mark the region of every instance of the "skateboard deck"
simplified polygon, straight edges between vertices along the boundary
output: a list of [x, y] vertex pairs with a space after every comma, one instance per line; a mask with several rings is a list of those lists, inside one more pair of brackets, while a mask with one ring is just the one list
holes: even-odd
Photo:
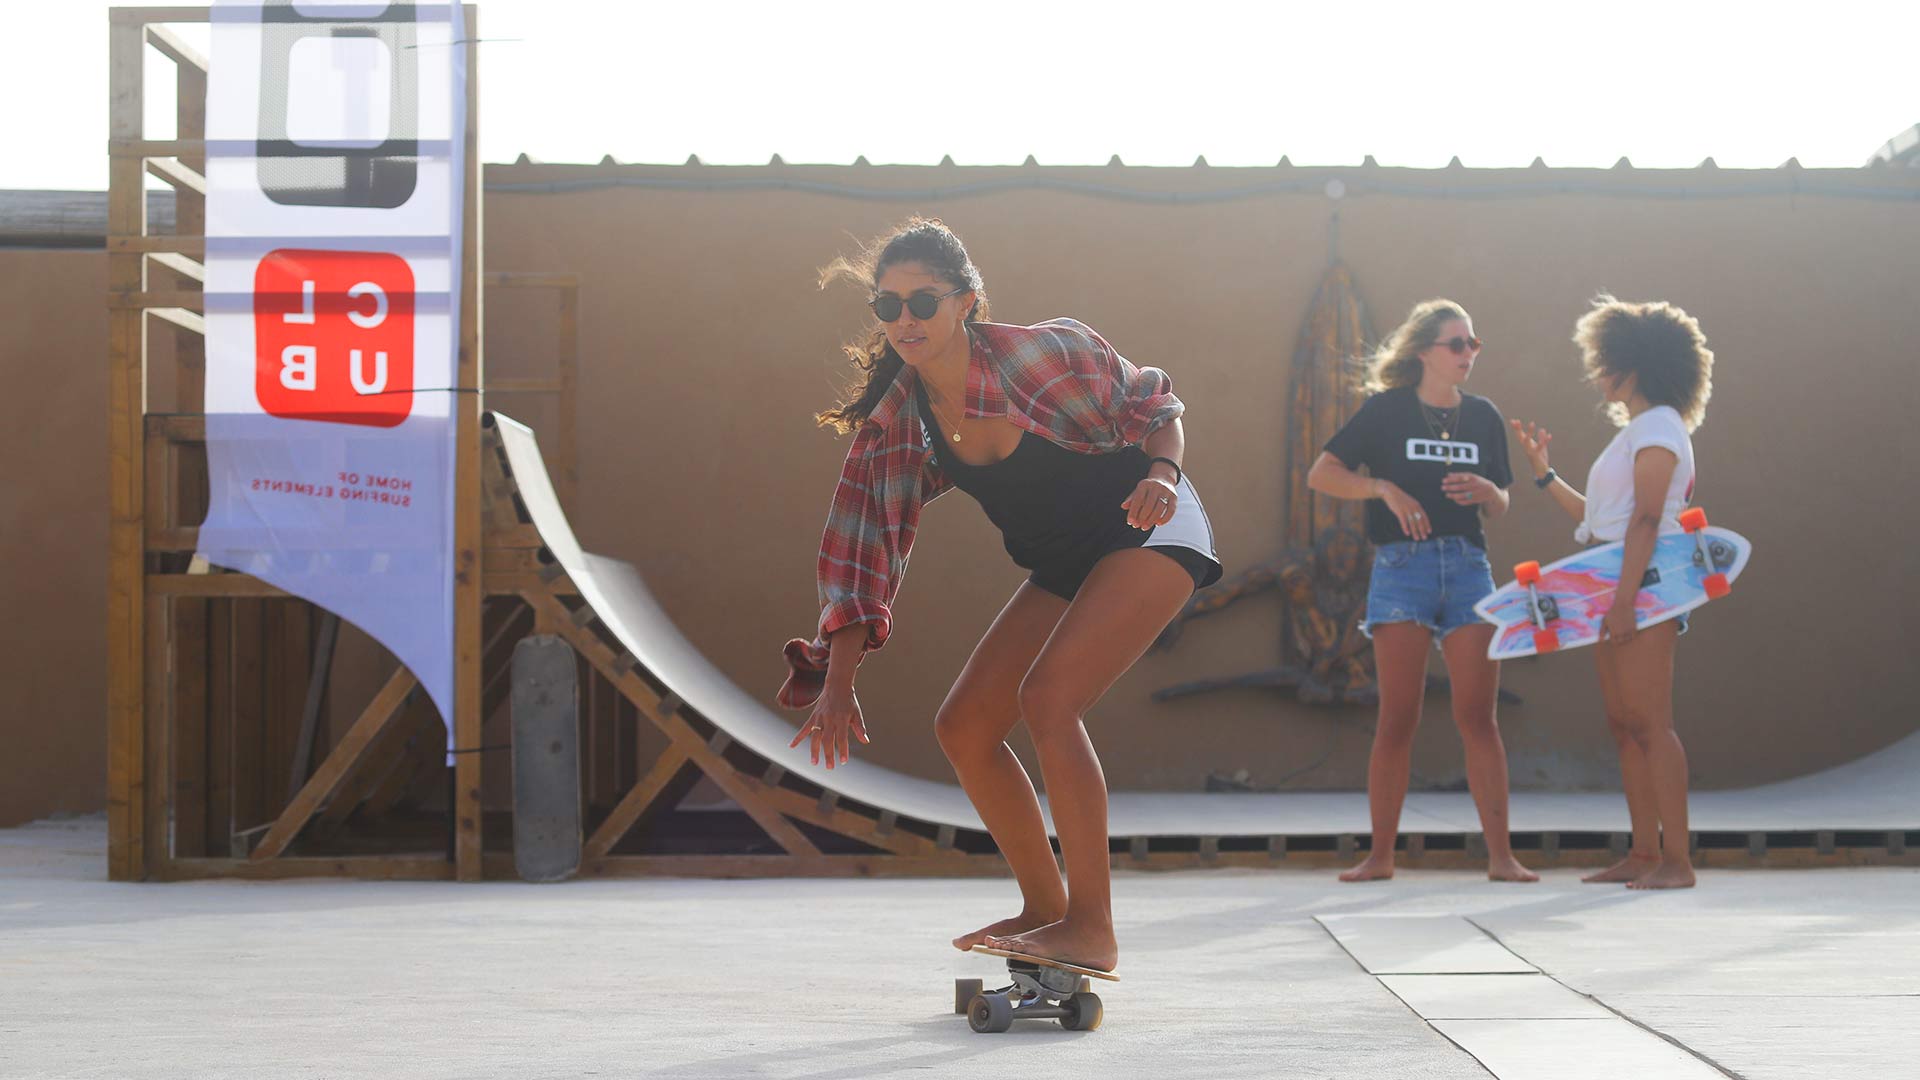
[[955, 1012], [967, 1015], [970, 1027], [978, 1033], [1006, 1032], [1015, 1019], [1053, 1019], [1069, 1030], [1091, 1031], [1099, 1027], [1104, 1016], [1101, 999], [1087, 988], [1092, 977], [1118, 983], [1118, 975], [1033, 955], [976, 945], [972, 951], [1005, 959], [1013, 985], [996, 990], [986, 990], [981, 979], [958, 979], [955, 983]]
[[[1589, 548], [1544, 567], [1529, 562], [1516, 567], [1516, 579], [1476, 603], [1475, 612], [1498, 627], [1487, 652], [1490, 659], [1504, 660], [1593, 644], [1600, 639], [1601, 624], [1611, 608], [1619, 580], [1624, 544], [1616, 542]], [[1753, 548], [1746, 538], [1729, 530], [1708, 526], [1704, 514], [1696, 509], [1681, 516], [1687, 531], [1660, 535], [1635, 602], [1637, 628], [1673, 620], [1725, 593], [1744, 569]]]

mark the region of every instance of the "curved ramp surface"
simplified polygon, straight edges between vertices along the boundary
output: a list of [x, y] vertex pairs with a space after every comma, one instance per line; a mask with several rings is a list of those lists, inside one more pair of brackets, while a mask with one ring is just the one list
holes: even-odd
[[[843, 798], [907, 818], [957, 829], [982, 830], [980, 819], [959, 787], [915, 777], [856, 759], [831, 771], [810, 764], [805, 750], [787, 746], [798, 727], [740, 688], [686, 639], [630, 564], [584, 552], [562, 512], [532, 430], [503, 415], [490, 414], [526, 516], [599, 620], [654, 679], [676, 693], [702, 718], [762, 758]], [[1741, 833], [1798, 830], [1920, 831], [1920, 732], [1876, 753], [1826, 771], [1752, 789], [1696, 793], [1690, 805], [1695, 832]], [[1365, 792], [1229, 793], [1116, 792], [1111, 798], [1110, 835], [1122, 838], [1323, 837], [1365, 835], [1370, 827]], [[1604, 793], [1517, 793], [1511, 800], [1511, 829], [1520, 832], [1620, 832], [1627, 827], [1622, 797]], [[1403, 813], [1403, 834], [1474, 834], [1480, 827], [1469, 794], [1411, 793]]]

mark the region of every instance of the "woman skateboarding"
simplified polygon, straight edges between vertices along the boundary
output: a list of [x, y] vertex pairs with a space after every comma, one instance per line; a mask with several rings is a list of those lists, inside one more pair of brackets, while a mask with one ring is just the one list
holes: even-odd
[[[1087, 326], [1063, 318], [1028, 327], [989, 323], [982, 278], [957, 237], [939, 221], [914, 219], [875, 243], [857, 261], [837, 260], [822, 278], [850, 277], [869, 289], [878, 326], [846, 350], [859, 374], [846, 403], [818, 415], [820, 424], [854, 436], [831, 504], [817, 567], [821, 610], [816, 638], [788, 642], [789, 676], [779, 696], [785, 706], [812, 709], [792, 745], [810, 741], [813, 759], [831, 768], [849, 760], [851, 741], [870, 742], [853, 686], [863, 655], [884, 645], [923, 504], [955, 486], [978, 500], [1016, 564], [1031, 572], [986, 631], [934, 719], [936, 734], [962, 786], [1017, 878], [1022, 911], [953, 940], [962, 951], [981, 944], [1111, 972], [1119, 959], [1111, 914], [1106, 784], [1083, 720], [1088, 710], [1140, 656], [1196, 589], [1221, 576], [1209, 522], [1182, 468], [1184, 408], [1164, 371], [1133, 366]], [[1063, 887], [1033, 783], [1005, 739], [1015, 723], [1025, 722], [1037, 752], [1066, 874]]]
[[1500, 665], [1486, 658], [1494, 627], [1478, 618], [1473, 605], [1494, 590], [1481, 521], [1507, 512], [1511, 479], [1504, 421], [1490, 399], [1462, 392], [1482, 345], [1465, 310], [1449, 300], [1429, 300], [1418, 305], [1369, 361], [1369, 399], [1327, 444], [1308, 475], [1309, 486], [1328, 496], [1367, 502], [1367, 531], [1375, 551], [1363, 630], [1374, 642], [1380, 705], [1367, 776], [1373, 841], [1364, 861], [1339, 876], [1349, 882], [1392, 878], [1398, 825], [1409, 781], [1411, 749], [1423, 706], [1428, 649], [1437, 642], [1449, 672], [1454, 720], [1464, 742], [1468, 780], [1487, 844], [1489, 878], [1505, 881], [1537, 881], [1512, 853], [1508, 823], [1508, 775], [1505, 751], [1495, 718]]
[[1697, 321], [1680, 308], [1663, 302], [1629, 303], [1602, 295], [1576, 325], [1573, 339], [1582, 349], [1586, 379], [1601, 391], [1609, 417], [1621, 429], [1590, 467], [1584, 496], [1550, 467], [1550, 431], [1531, 423], [1512, 422], [1537, 481], [1579, 525], [1575, 535], [1580, 543], [1624, 542], [1619, 587], [1604, 622], [1595, 654], [1604, 709], [1618, 750], [1633, 834], [1626, 858], [1584, 880], [1590, 882], [1626, 882], [1632, 889], [1681, 888], [1694, 886], [1687, 808], [1687, 757], [1673, 726], [1672, 697], [1675, 645], [1688, 624], [1685, 617], [1636, 630], [1635, 599], [1659, 534], [1682, 531], [1677, 518], [1691, 499], [1695, 474], [1690, 432], [1702, 422], [1710, 395], [1713, 356]]

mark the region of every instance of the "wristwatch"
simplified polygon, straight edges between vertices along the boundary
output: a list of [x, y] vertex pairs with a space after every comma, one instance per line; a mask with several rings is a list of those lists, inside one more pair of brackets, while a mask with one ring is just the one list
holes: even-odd
[[1550, 467], [1544, 475], [1535, 481], [1536, 487], [1543, 490], [1549, 487], [1557, 478], [1557, 472]]

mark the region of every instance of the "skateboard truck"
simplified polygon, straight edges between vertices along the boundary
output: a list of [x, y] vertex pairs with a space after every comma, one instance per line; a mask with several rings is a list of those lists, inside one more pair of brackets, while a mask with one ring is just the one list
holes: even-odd
[[1537, 560], [1518, 564], [1515, 568], [1516, 581], [1527, 588], [1529, 615], [1534, 625], [1533, 638], [1536, 653], [1546, 654], [1557, 650], [1560, 643], [1557, 631], [1549, 628], [1548, 624], [1559, 618], [1557, 604], [1551, 597], [1541, 598], [1538, 589], [1542, 568]]
[[1727, 561], [1725, 544], [1710, 542], [1706, 532], [1708, 522], [1704, 509], [1696, 507], [1683, 511], [1678, 520], [1683, 529], [1694, 537], [1696, 548], [1694, 562], [1707, 573], [1702, 585], [1710, 601], [1729, 595], [1731, 587], [1726, 574], [1719, 569]]
[[1088, 989], [1091, 980], [1066, 970], [1009, 958], [1006, 963], [1013, 985], [996, 990], [986, 991], [982, 979], [955, 979], [955, 1012], [966, 1015], [973, 1031], [981, 1033], [1007, 1032], [1015, 1019], [1056, 1019], [1068, 1030], [1090, 1031], [1099, 1027], [1103, 1017], [1102, 1000]]

